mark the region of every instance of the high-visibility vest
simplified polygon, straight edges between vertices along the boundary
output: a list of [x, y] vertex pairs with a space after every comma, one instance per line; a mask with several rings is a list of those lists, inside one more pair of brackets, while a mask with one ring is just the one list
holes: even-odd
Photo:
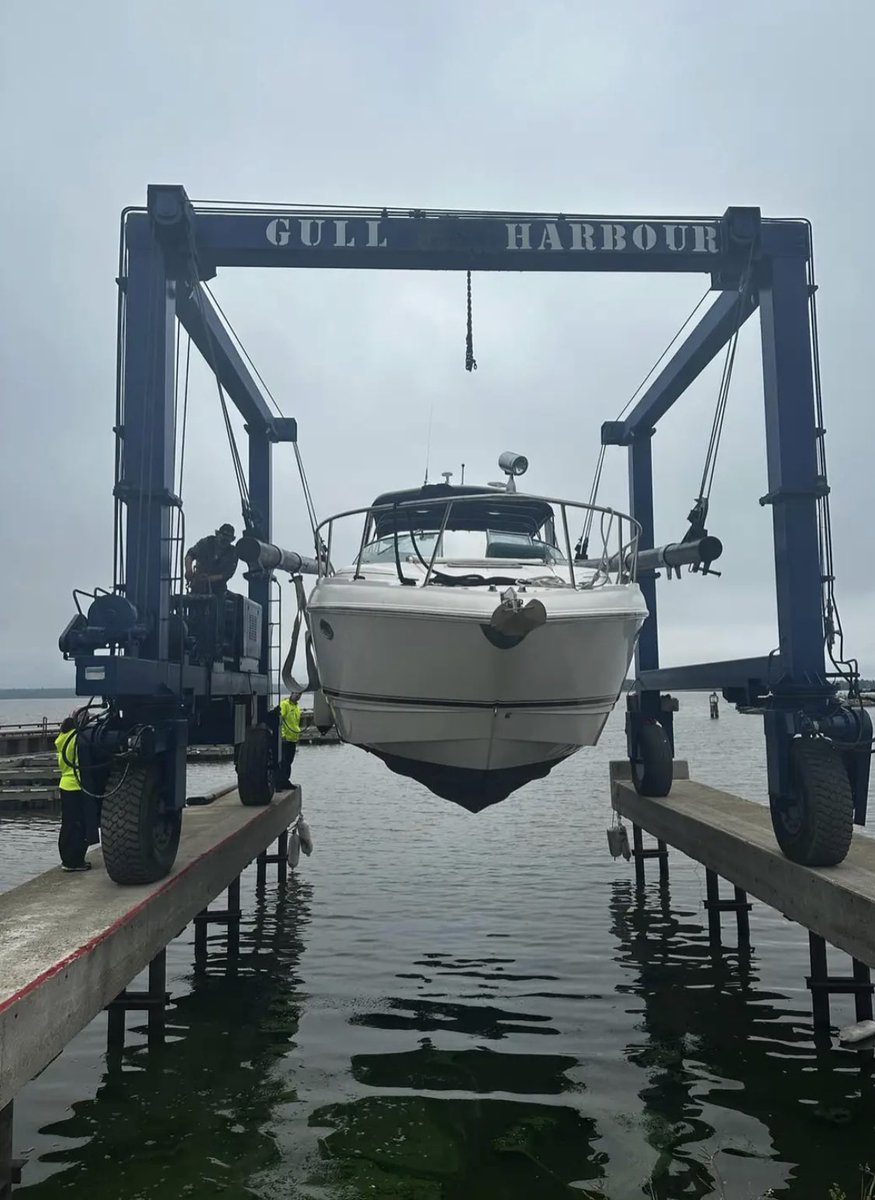
[[59, 785], [62, 790], [77, 791], [81, 790], [78, 774], [78, 751], [76, 743], [76, 729], [65, 732], [59, 733], [54, 742], [56, 748], [60, 773], [60, 781]]
[[282, 740], [294, 742], [299, 741], [300, 729], [301, 709], [297, 703], [284, 699], [280, 705], [281, 727], [280, 731]]

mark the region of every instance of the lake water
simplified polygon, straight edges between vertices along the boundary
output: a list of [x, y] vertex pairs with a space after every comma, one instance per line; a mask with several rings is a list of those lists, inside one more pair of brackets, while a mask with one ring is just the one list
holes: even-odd
[[[137, 1015], [123, 1055], [106, 1055], [106, 1018], [97, 1018], [15, 1102], [16, 1148], [33, 1148], [21, 1200], [138, 1200], [377, 1197], [382, 1200], [551, 1200], [561, 1197], [757, 1198], [773, 1187], [775, 1196], [826, 1200], [835, 1181], [857, 1197], [860, 1163], [874, 1159], [875, 1098], [866, 1060], [851, 1052], [814, 1048], [805, 978], [808, 968], [807, 935], [771, 910], [753, 905], [750, 955], [736, 953], [729, 916], [723, 953], [710, 951], [704, 919], [705, 870], [673, 853], [669, 887], [660, 890], [654, 861], [643, 893], [636, 894], [632, 865], [607, 855], [608, 760], [623, 755], [622, 713], [616, 712], [601, 743], [479, 817], [457, 810], [350, 747], [301, 748], [295, 765], [316, 847], [282, 893], [274, 884], [257, 900], [252, 869], [242, 879], [241, 957], [230, 974], [220, 929], [211, 934], [208, 972], [195, 976], [190, 930], [167, 949], [171, 993], [168, 1044], [149, 1054]], [[678, 750], [696, 777], [761, 802], [766, 792], [761, 722], [727, 709], [712, 723], [705, 696], [686, 696], [677, 721]], [[7, 887], [54, 864], [56, 824], [43, 816], [1, 821], [0, 880]], [[231, 776], [226, 765], [192, 768], [193, 791]], [[834, 1000], [834, 1020], [853, 1020], [850, 998]]]

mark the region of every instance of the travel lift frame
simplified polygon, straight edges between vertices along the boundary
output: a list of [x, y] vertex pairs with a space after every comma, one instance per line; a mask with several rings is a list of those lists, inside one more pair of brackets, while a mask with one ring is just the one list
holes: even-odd
[[628, 446], [631, 513], [642, 527], [641, 549], [653, 548], [652, 436], [660, 419], [756, 309], [760, 308], [769, 489], [761, 502], [772, 506], [779, 648], [769, 657], [660, 669], [655, 572], [642, 569], [640, 583], [650, 609], [636, 651], [637, 687], [628, 700], [627, 738], [634, 779], [663, 795], [670, 785], [655, 730], [673, 753], [672, 714], [662, 689], [721, 689], [728, 700], [764, 713], [770, 800], [776, 836], [787, 854], [806, 863], [842, 860], [850, 840], [851, 822], [865, 823], [872, 725], [864, 709], [842, 702], [825, 664], [825, 628], [817, 504], [828, 486], [819, 471], [811, 320], [811, 228], [802, 220], [763, 220], [756, 208], [729, 208], [722, 217], [650, 218], [192, 204], [182, 186], [150, 185], [146, 207], [124, 211], [120, 359], [124, 390], [115, 496], [127, 508], [125, 575], [111, 596], [97, 593], [87, 615], [78, 614], [60, 640], [65, 655], [76, 659], [76, 694], [107, 699], [110, 717], [82, 723], [80, 740], [94, 763], [117, 755], [103, 804], [103, 853], [117, 882], [138, 882], [166, 874], [173, 862], [185, 798], [186, 747], [191, 742], [234, 742], [243, 803], [266, 803], [272, 795], [278, 733], [268, 709], [270, 663], [269, 602], [275, 551], [251, 562], [249, 596], [263, 616], [255, 660], [192, 664], [185, 632], [173, 612], [184, 602], [173, 594], [171, 514], [182, 502], [174, 495], [176, 427], [174, 380], [177, 317], [246, 421], [251, 515], [245, 533], [267, 544], [271, 538], [271, 448], [297, 439], [295, 420], [275, 417], [202, 283], [224, 266], [407, 270], [684, 272], [710, 275], [717, 299], [624, 420], [603, 425], [602, 444]]

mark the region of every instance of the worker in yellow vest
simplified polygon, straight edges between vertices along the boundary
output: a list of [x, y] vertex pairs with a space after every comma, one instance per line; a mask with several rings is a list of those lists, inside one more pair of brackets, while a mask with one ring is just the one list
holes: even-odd
[[281, 764], [277, 784], [280, 789], [288, 788], [291, 782], [290, 775], [300, 735], [301, 722], [300, 693], [293, 692], [280, 703]]
[[91, 869], [91, 863], [86, 861], [85, 856], [89, 843], [87, 824], [86, 798], [81, 789], [78, 758], [76, 723], [75, 716], [69, 716], [62, 721], [55, 743], [60, 774], [61, 818], [58, 846], [63, 870], [69, 872], [84, 872]]

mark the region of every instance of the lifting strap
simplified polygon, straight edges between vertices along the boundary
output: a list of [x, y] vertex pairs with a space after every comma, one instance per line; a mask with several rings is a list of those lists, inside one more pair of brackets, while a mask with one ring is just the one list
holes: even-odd
[[[293, 577], [296, 593], [297, 609], [289, 649], [282, 667], [281, 676], [283, 684], [288, 692], [314, 692], [320, 689], [318, 671], [313, 654], [309, 616], [304, 589], [303, 576], [297, 575]], [[294, 677], [293, 673], [298, 641], [302, 624], [306, 626], [304, 645], [307, 670], [307, 685], [300, 684]]]

